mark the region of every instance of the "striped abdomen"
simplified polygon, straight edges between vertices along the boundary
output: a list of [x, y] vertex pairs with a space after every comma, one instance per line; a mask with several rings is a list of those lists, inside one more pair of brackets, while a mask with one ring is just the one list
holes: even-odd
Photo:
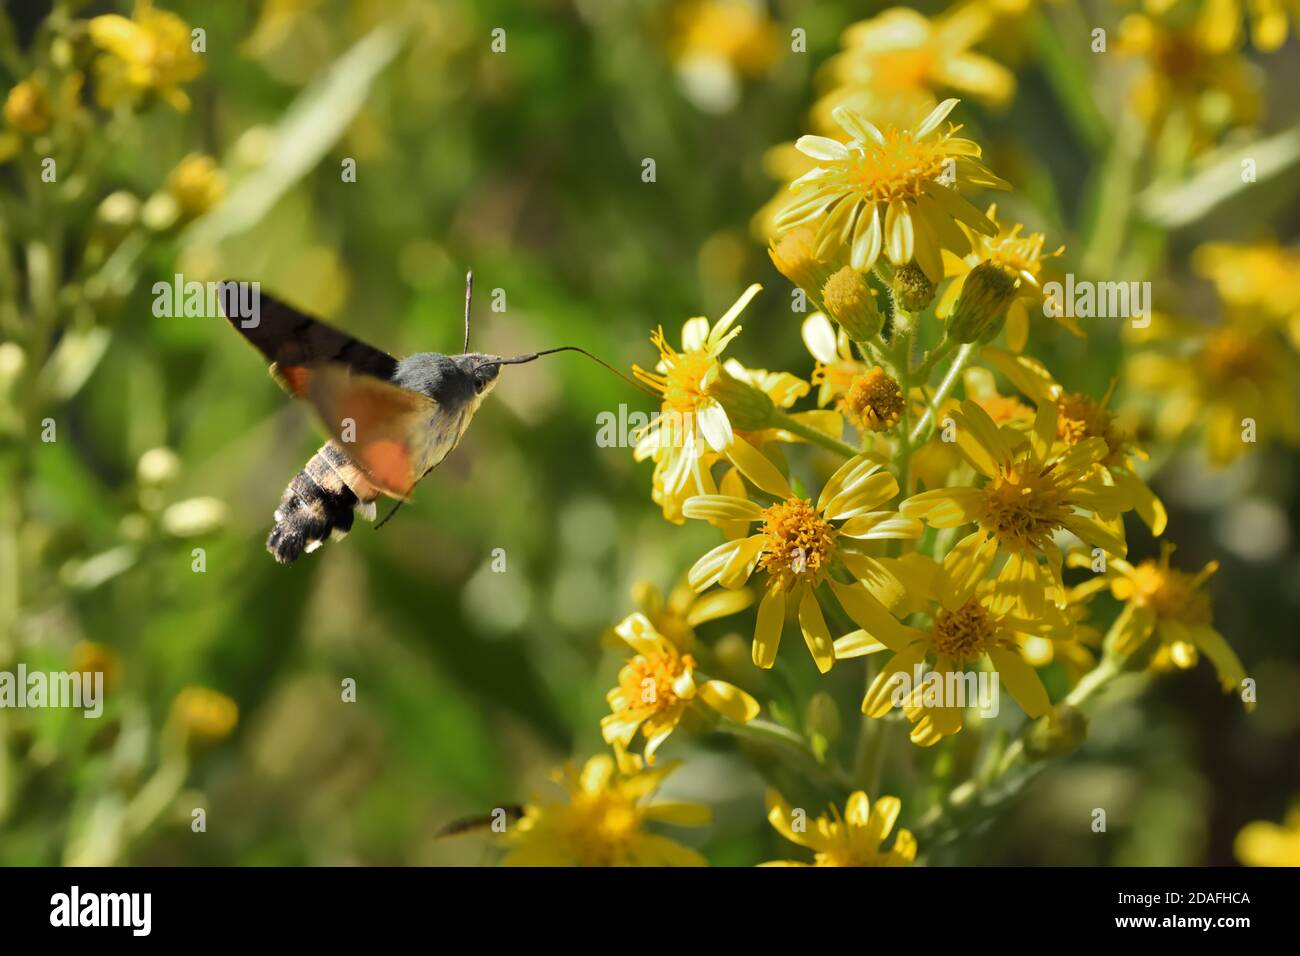
[[286, 564], [296, 560], [303, 552], [311, 553], [330, 537], [337, 539], [346, 535], [353, 525], [355, 510], [359, 510], [367, 520], [374, 520], [375, 500], [380, 494], [334, 442], [324, 444], [289, 484], [274, 515], [276, 523], [267, 541], [267, 549], [279, 563]]

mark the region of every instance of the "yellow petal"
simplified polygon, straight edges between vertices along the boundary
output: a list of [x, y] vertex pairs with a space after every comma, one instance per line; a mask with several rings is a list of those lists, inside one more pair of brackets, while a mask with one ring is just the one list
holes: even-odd
[[709, 680], [698, 688], [698, 697], [715, 710], [734, 721], [744, 723], [756, 717], [760, 710], [760, 706], [754, 698], [743, 690], [728, 683], [716, 680]]

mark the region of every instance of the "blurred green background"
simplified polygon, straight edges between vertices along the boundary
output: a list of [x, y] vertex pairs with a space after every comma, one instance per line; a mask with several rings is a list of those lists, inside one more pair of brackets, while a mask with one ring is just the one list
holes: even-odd
[[[55, 198], [37, 205], [14, 160], [0, 168], [0, 202], [10, 271], [23, 269], [31, 236], [51, 235], [61, 279], [52, 345], [64, 386], [37, 409], [14, 387], [7, 414], [56, 420], [56, 443], [12, 427], [3, 433], [7, 651], [34, 667], [62, 668], [91, 641], [118, 661], [105, 718], [89, 722], [61, 711], [3, 711], [5, 764], [0, 801], [0, 863], [315, 864], [485, 864], [497, 857], [487, 839], [434, 840], [446, 822], [529, 797], [556, 764], [603, 750], [598, 726], [622, 656], [601, 634], [632, 608], [631, 587], [647, 580], [666, 590], [715, 539], [705, 525], [669, 526], [649, 499], [650, 466], [595, 442], [598, 414], [649, 400], [574, 354], [507, 370], [460, 447], [385, 529], [366, 527], [287, 568], [275, 565], [262, 546], [283, 487], [321, 442], [306, 408], [287, 401], [250, 348], [219, 319], [153, 316], [154, 281], [244, 277], [388, 351], [459, 350], [464, 271], [476, 272], [473, 349], [503, 354], [576, 343], [623, 367], [656, 359], [647, 336], [660, 323], [674, 342], [686, 317], [720, 315], [751, 281], [764, 283], [730, 352], [749, 366], [811, 373], [788, 293], [749, 222], [776, 190], [763, 155], [806, 130], [817, 66], [837, 50], [842, 29], [885, 5], [824, 0], [767, 4], [771, 46], [761, 65], [700, 93], [674, 65], [682, 4], [620, 0], [214, 3], [168, 0], [165, 7], [206, 32], [207, 51], [185, 113], [159, 105], [94, 121]], [[1082, 750], [1032, 781], [1007, 812], [923, 852], [932, 863], [1225, 864], [1245, 822], [1278, 818], [1300, 786], [1300, 604], [1295, 451], [1266, 448], [1217, 473], [1187, 448], [1165, 458], [1155, 486], [1166, 499], [1180, 567], [1223, 561], [1213, 587], [1216, 621], [1259, 684], [1259, 709], [1247, 719], [1204, 667], [1115, 694]], [[1108, 154], [1063, 120], [1056, 90], [1031, 49], [1011, 50], [1018, 96], [1001, 112], [964, 101], [962, 119], [1015, 191], [998, 208], [1078, 257], [1096, 224]], [[792, 856], [765, 821], [762, 780], [730, 741], [677, 735], [665, 752], [688, 757], [666, 792], [713, 804], [715, 825], [679, 835], [722, 865]], [[1115, 250], [1195, 309], [1210, 287], [1187, 268], [1189, 251], [1205, 239], [1249, 239], [1268, 226], [1286, 243], [1300, 228], [1293, 164], [1289, 175], [1180, 229], [1139, 223]], [[121, 257], [99, 203], [112, 192], [147, 200], [188, 153], [210, 154], [229, 176], [225, 202], [189, 226], [161, 230]], [[153, 774], [169, 709], [184, 686], [224, 693], [240, 708], [235, 730], [194, 758], [180, 793], [135, 833], [123, 819]], [[814, 686], [835, 693], [851, 728], [862, 672], [844, 664], [819, 683], [803, 655], [783, 653], [772, 675], [744, 666], [727, 676], [793, 720]], [[1101, 322], [1080, 342], [1041, 324], [1031, 347], [1068, 386], [1102, 391], [1121, 365], [1118, 329]], [[6, 6], [15, 48], [38, 57], [49, 15], [87, 17], [128, 7], [29, 0]], [[1295, 44], [1257, 61], [1268, 77], [1267, 131], [1295, 121]], [[933, 760], [898, 743], [885, 768], [885, 792], [923, 793]], [[700, 630], [707, 645], [749, 630], [743, 615]], [[1112, 807], [1106, 836], [1089, 831], [1087, 807]], [[1131, 554], [1149, 557], [1158, 547], [1130, 524]], [[1085, 22], [1113, 23], [1125, 8], [1096, 5]], [[1095, 80], [1103, 106], [1122, 82], [1102, 71]], [[6, 57], [6, 88], [32, 64]], [[189, 527], [168, 506], [189, 501], [199, 523]], [[191, 832], [190, 809], [207, 808], [207, 833]], [[793, 27], [807, 30], [807, 53], [789, 52]], [[356, 679], [357, 703], [340, 702], [343, 679]], [[506, 52], [492, 52], [493, 29], [505, 29]], [[205, 549], [206, 572], [193, 572], [193, 548]]]

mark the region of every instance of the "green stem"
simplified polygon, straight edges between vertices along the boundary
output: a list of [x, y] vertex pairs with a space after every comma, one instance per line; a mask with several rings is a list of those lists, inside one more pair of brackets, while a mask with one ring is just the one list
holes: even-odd
[[962, 373], [977, 352], [976, 343], [968, 343], [961, 346], [931, 401], [926, 411], [909, 436], [909, 444], [913, 447], [917, 447], [928, 439], [933, 427], [939, 408], [954, 388]]
[[775, 412], [774, 426], [782, 429], [800, 437], [806, 441], [819, 446], [848, 458], [857, 457], [861, 452], [846, 443], [802, 423], [783, 412]]
[[842, 774], [820, 762], [806, 739], [798, 733], [772, 721], [756, 719], [743, 724], [723, 717], [713, 729], [767, 747], [795, 757], [803, 770], [830, 780], [835, 785], [847, 788], [852, 783], [844, 779]]
[[[1098, 108], [1091, 88], [1085, 59], [1066, 47], [1056, 26], [1041, 8], [1029, 13], [1031, 32], [1038, 51], [1038, 62], [1070, 123], [1085, 145], [1096, 153], [1104, 149], [1110, 134], [1106, 120]], [[1069, 24], [1069, 36], [1077, 38], [1087, 38], [1089, 34], [1077, 10], [1065, 11], [1075, 23]]]

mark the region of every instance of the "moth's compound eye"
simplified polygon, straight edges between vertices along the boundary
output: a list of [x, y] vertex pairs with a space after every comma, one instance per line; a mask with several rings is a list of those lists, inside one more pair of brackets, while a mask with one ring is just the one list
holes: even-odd
[[475, 371], [475, 386], [477, 394], [482, 394], [489, 389], [498, 377], [500, 369], [500, 365], [489, 365], [479, 366]]

